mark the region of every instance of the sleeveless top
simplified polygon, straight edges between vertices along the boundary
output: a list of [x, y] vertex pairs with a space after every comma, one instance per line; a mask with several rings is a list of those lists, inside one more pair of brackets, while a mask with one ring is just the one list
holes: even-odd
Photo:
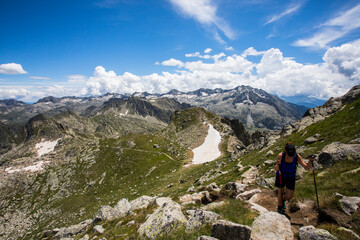
[[297, 152], [293, 158], [293, 160], [291, 163], [287, 163], [285, 160], [286, 153], [284, 151], [282, 154], [282, 158], [280, 166], [280, 169], [282, 177], [287, 178], [291, 178], [295, 177], [296, 173], [297, 163], [297, 159], [298, 157]]

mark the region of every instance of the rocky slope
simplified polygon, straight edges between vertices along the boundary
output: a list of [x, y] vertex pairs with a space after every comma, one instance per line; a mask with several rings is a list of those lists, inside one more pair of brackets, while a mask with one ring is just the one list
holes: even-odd
[[[250, 134], [239, 121], [225, 119], [199, 108], [176, 111], [171, 117], [169, 126], [155, 117], [166, 113], [165, 106], [171, 109], [172, 103], [146, 101], [164, 111], [159, 111], [142, 102], [137, 112], [128, 104], [120, 100], [110, 101], [100, 116], [85, 117], [71, 111], [64, 112], [54, 116], [38, 115], [29, 121], [23, 138], [27, 140], [1, 156], [3, 163], [0, 173], [0, 239], [62, 239], [66, 238], [83, 239], [136, 239], [142, 237], [153, 239], [281, 239], [317, 239], [326, 235], [328, 239], [340, 238], [355, 239], [360, 232], [358, 177], [360, 166], [359, 152], [360, 148], [360, 100], [354, 97], [330, 116], [282, 138], [256, 133]], [[312, 153], [319, 154], [315, 171], [317, 180], [321, 212], [317, 212], [312, 172], [299, 171], [295, 197], [289, 204], [286, 217], [273, 213], [276, 208], [276, 195], [272, 189], [274, 177], [274, 159], [288, 141], [293, 141], [302, 157]], [[219, 147], [223, 155], [214, 161], [198, 165], [190, 165], [192, 154], [191, 150], [203, 142], [208, 130], [204, 122], [212, 124], [222, 137]], [[151, 118], [159, 128], [149, 128], [148, 122]]]

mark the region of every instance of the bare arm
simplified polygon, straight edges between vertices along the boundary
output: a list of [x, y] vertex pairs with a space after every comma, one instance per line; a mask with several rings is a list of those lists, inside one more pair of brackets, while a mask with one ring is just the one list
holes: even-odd
[[276, 161], [275, 171], [278, 171], [279, 169], [279, 165], [280, 167], [282, 157], [282, 153], [280, 153], [277, 157], [277, 163]]
[[300, 154], [298, 154], [298, 161], [302, 167], [303, 166], [306, 170], [309, 170], [312, 166], [312, 165], [311, 161], [314, 161], [314, 158], [310, 158], [308, 163], [306, 164], [302, 158]]

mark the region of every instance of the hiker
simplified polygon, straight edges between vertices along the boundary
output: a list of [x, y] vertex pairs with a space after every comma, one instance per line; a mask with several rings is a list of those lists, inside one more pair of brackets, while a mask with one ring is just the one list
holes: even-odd
[[[275, 185], [278, 189], [278, 211], [280, 214], [284, 214], [286, 208], [285, 201], [289, 200], [293, 197], [295, 188], [295, 178], [297, 165], [298, 163], [302, 166], [307, 170], [311, 169], [312, 164], [308, 163], [308, 164], [305, 163], [300, 155], [296, 153], [295, 146], [290, 142], [285, 145], [285, 151], [281, 153], [277, 156], [277, 163], [275, 169], [277, 173], [276, 176]], [[284, 187], [286, 187], [286, 193], [282, 192]], [[310, 157], [309, 160], [314, 161], [314, 157]]]

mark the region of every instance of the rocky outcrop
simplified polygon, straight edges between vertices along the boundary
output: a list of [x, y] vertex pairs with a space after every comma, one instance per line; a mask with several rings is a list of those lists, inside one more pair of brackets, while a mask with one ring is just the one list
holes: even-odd
[[349, 216], [356, 212], [359, 207], [358, 206], [359, 202], [360, 204], [360, 197], [352, 197], [344, 196], [338, 193], [334, 194], [342, 198], [339, 200], [340, 206], [342, 210], [345, 214], [349, 215]]
[[92, 224], [93, 220], [89, 219], [78, 224], [67, 227], [60, 228], [58, 232], [56, 233], [55, 238], [57, 239], [70, 238], [74, 236], [82, 233], [86, 231], [88, 227]]
[[212, 236], [220, 240], [239, 240], [237, 239], [249, 240], [252, 229], [248, 226], [239, 224], [223, 220], [221, 220], [212, 225]]
[[277, 239], [291, 240], [294, 238], [293, 233], [291, 230], [291, 224], [289, 220], [283, 215], [273, 212], [267, 212], [269, 213], [262, 214], [254, 220], [252, 225], [251, 240], [265, 240], [263, 239], [271, 240], [279, 240]]
[[235, 182], [228, 182], [227, 184], [226, 182], [225, 189], [227, 190], [231, 190], [235, 192], [237, 194], [244, 192], [246, 187], [249, 185]]
[[186, 226], [186, 231], [191, 231], [196, 229], [200, 227], [205, 224], [210, 224], [215, 222], [219, 217], [220, 216], [216, 213], [210, 211], [196, 210], [188, 210], [187, 213], [189, 214], [190, 218], [187, 223]]
[[332, 235], [327, 231], [322, 229], [318, 229], [311, 225], [309, 226], [305, 226], [300, 228], [299, 235], [300, 240], [337, 240], [337, 238]]
[[122, 199], [113, 207], [106, 205], [101, 206], [98, 210], [94, 215], [93, 218], [94, 222], [109, 220], [117, 218], [123, 217], [129, 214], [132, 209], [130, 204], [126, 198]]
[[334, 164], [334, 163], [338, 161], [342, 161], [350, 159], [360, 161], [360, 144], [345, 144], [338, 142], [334, 142], [324, 147], [322, 151], [318, 157], [318, 162], [324, 167], [328, 167]]
[[297, 130], [300, 131], [304, 129], [312, 124], [320, 121], [342, 109], [343, 106], [351, 103], [359, 98], [360, 98], [360, 84], [350, 89], [344, 96], [337, 98], [330, 98], [324, 105], [314, 108], [307, 110], [302, 119], [284, 126], [281, 132], [281, 136], [286, 136], [292, 133]]
[[251, 190], [241, 193], [235, 197], [237, 198], [235, 199], [248, 200], [254, 195], [261, 192], [261, 190], [259, 189], [255, 189]]
[[131, 210], [133, 211], [139, 209], [147, 208], [149, 204], [153, 202], [154, 201], [154, 197], [145, 196], [145, 195], [134, 200], [130, 201]]
[[207, 191], [202, 191], [202, 192], [190, 194], [187, 194], [183, 196], [179, 199], [181, 203], [190, 203], [205, 204], [213, 202], [213, 200], [209, 192]]
[[173, 202], [166, 202], [163, 206], [158, 208], [155, 212], [148, 217], [145, 223], [142, 224], [138, 230], [139, 234], [147, 237], [151, 239], [156, 239], [157, 237], [170, 232], [186, 224], [187, 220], [181, 210], [181, 206], [177, 203]]

